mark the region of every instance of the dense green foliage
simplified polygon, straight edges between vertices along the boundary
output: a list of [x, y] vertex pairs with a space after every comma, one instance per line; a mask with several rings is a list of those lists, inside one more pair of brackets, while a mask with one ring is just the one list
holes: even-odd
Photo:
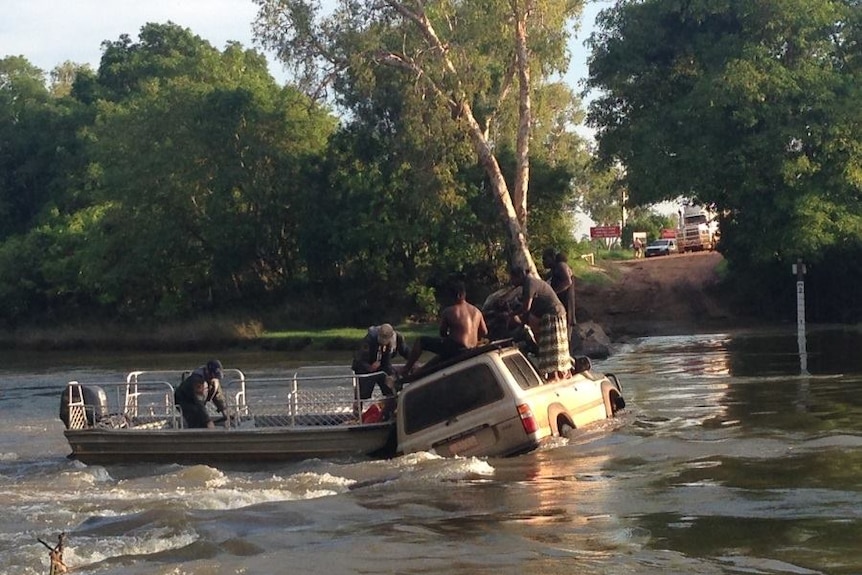
[[99, 72], [79, 74], [66, 96], [50, 95], [39, 72], [20, 59], [4, 59], [5, 74], [17, 82], [3, 82], [3, 129], [13, 132], [2, 158], [4, 181], [0, 194], [8, 224], [0, 236], [6, 240], [0, 247], [0, 297], [5, 321], [83, 317], [166, 318], [264, 300], [301, 274], [302, 260], [298, 252], [301, 196], [306, 193], [314, 161], [323, 152], [337, 124], [331, 115], [291, 88], [281, 88], [270, 77], [263, 56], [232, 44], [222, 52], [175, 24], [144, 26], [137, 44], [126, 36], [105, 44]]
[[[470, 193], [461, 187], [458, 176], [468, 151], [484, 172], [483, 186], [505, 229], [506, 260], [536, 271], [529, 247], [531, 165], [535, 145], [551, 165], [578, 149], [570, 121], [580, 114], [578, 98], [550, 75], [563, 72], [568, 62], [566, 47], [571, 22], [578, 17], [582, 4], [579, 0], [484, 0], [477, 2], [435, 2], [358, 0], [324, 5], [314, 0], [255, 0], [260, 9], [254, 27], [262, 42], [296, 70], [301, 85], [312, 97], [331, 90], [334, 99], [356, 117], [358, 127], [379, 134], [405, 157], [409, 173], [421, 176], [413, 183], [417, 196], [431, 199], [444, 193], [443, 205], [470, 200]], [[503, 155], [508, 152], [515, 161], [505, 174], [502, 168]]]
[[606, 162], [625, 166], [624, 183], [634, 204], [649, 204], [685, 195], [716, 206], [722, 214], [720, 247], [741, 287], [740, 295], [761, 310], [794, 314], [795, 288], [789, 266], [799, 258], [808, 263], [813, 319], [862, 318], [862, 300], [849, 295], [862, 279], [862, 130], [860, 109], [862, 8], [856, 0], [766, 0], [735, 2], [715, 1], [640, 0], [619, 2], [601, 14], [599, 31], [593, 36], [589, 86], [602, 90], [590, 109], [589, 118], [598, 129], [599, 153]]
[[[20, 56], [0, 59], [0, 325], [77, 320], [164, 321], [236, 311], [264, 316], [269, 328], [298, 324], [359, 326], [436, 312], [438, 287], [455, 273], [467, 279], [470, 300], [480, 301], [504, 280], [513, 234], [493, 193], [501, 187], [477, 150], [476, 134], [464, 130], [461, 111], [471, 111], [509, 189], [523, 172], [523, 98], [511, 97], [516, 83], [508, 11], [522, 3], [422, 3], [431, 22], [445, 31], [452, 74], [403, 21], [376, 10], [410, 3], [351, 3], [331, 28], [310, 26], [286, 35], [268, 5], [299, 9], [309, 3], [299, 0], [261, 0], [261, 31], [297, 69], [297, 86], [278, 86], [260, 54], [233, 43], [220, 51], [188, 30], [169, 23], [144, 25], [137, 42], [126, 36], [105, 44], [97, 71], [65, 62], [47, 76]], [[527, 246], [535, 253], [552, 245], [574, 256], [590, 247], [571, 238], [573, 212], [580, 207], [600, 223], [617, 223], [622, 202], [630, 205], [624, 243], [635, 228], [653, 235], [671, 222], [647, 209], [651, 204], [684, 196], [715, 205], [722, 215], [720, 246], [741, 298], [758, 311], [792, 318], [796, 291], [789, 265], [802, 258], [808, 265], [809, 318], [851, 321], [862, 318], [862, 304], [856, 287], [862, 280], [862, 141], [860, 7], [856, 0], [717, 1], [624, 0], [603, 11], [593, 43], [589, 85], [598, 91], [589, 115], [599, 143], [596, 163], [571, 127], [580, 120], [580, 100], [552, 75], [565, 67], [565, 26], [582, 4], [552, 0], [536, 4], [544, 18], [530, 20], [531, 93]], [[423, 64], [431, 84], [368, 57], [384, 53], [404, 64]], [[338, 117], [316, 97], [314, 88], [325, 85]]]
[[[221, 52], [188, 30], [169, 23], [144, 25], [137, 42], [126, 36], [105, 44], [98, 71], [65, 63], [51, 73], [52, 85], [46, 88], [45, 74], [20, 57], [0, 61], [0, 325], [77, 320], [164, 321], [232, 311], [264, 313], [269, 327], [299, 323], [355, 325], [437, 311], [435, 288], [456, 273], [470, 281], [472, 299], [480, 300], [494, 287], [506, 264], [505, 233], [485, 190], [487, 182], [464, 140], [402, 82], [388, 76], [351, 78], [340, 98], [351, 110], [350, 121], [342, 121], [296, 88], [276, 85], [261, 54], [232, 43]], [[559, 154], [543, 153], [532, 172], [539, 188], [533, 199], [538, 241], [563, 245], [570, 241], [571, 165], [556, 161]], [[545, 138], [550, 145], [578, 147], [559, 136]], [[507, 172], [514, 170], [511, 155], [503, 151]]]

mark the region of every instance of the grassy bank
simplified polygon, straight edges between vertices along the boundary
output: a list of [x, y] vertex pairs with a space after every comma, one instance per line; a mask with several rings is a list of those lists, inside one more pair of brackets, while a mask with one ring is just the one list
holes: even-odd
[[[256, 339], [256, 343], [263, 349], [281, 350], [286, 351], [319, 350], [333, 351], [340, 350], [355, 349], [358, 342], [366, 335], [366, 329], [352, 328], [336, 328], [320, 330], [291, 330], [267, 332]], [[406, 324], [395, 326], [396, 330], [404, 336], [408, 344], [421, 335], [433, 335], [437, 333], [437, 326], [433, 324]]]
[[[0, 330], [0, 349], [9, 350], [46, 351], [84, 350], [97, 351], [146, 351], [191, 352], [239, 349], [247, 350], [306, 351], [310, 350], [333, 351], [353, 349], [366, 332], [365, 328], [345, 327], [318, 329], [313, 326], [295, 327], [288, 329], [267, 325], [259, 318], [239, 312], [231, 315], [213, 316], [175, 323], [160, 322], [147, 326], [124, 323], [81, 323], [43, 327], [30, 326], [14, 329]], [[577, 287], [605, 287], [615, 282], [616, 278], [599, 264], [602, 260], [631, 258], [630, 253], [595, 253], [598, 266], [591, 266], [581, 258], [571, 261]], [[403, 323], [395, 327], [411, 342], [420, 335], [434, 335], [437, 331], [436, 323]], [[266, 318], [273, 323], [287, 322], [290, 310], [275, 310]], [[483, 302], [476, 301], [471, 302], [481, 307]]]
[[[249, 350], [301, 351], [310, 350], [332, 351], [354, 349], [366, 332], [365, 328], [338, 328], [317, 330], [310, 328], [267, 331], [259, 321], [234, 318], [200, 319], [175, 325], [161, 325], [149, 328], [133, 327], [126, 325], [82, 325], [50, 327], [30, 327], [0, 332], [0, 349], [38, 351], [84, 350], [98, 351], [157, 351], [186, 352], [240, 349]], [[436, 334], [437, 326], [432, 324], [406, 324], [395, 327], [410, 342], [419, 335]]]

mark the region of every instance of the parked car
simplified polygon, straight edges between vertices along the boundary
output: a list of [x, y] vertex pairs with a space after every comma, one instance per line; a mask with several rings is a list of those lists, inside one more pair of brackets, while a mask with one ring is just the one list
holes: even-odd
[[645, 257], [650, 257], [674, 254], [678, 253], [678, 248], [675, 239], [659, 239], [649, 243], [645, 250]]
[[431, 372], [422, 370], [406, 382], [398, 397], [397, 418], [398, 453], [433, 451], [442, 456], [508, 456], [531, 451], [552, 436], [566, 436], [573, 430], [613, 416], [625, 406], [620, 383], [614, 375], [592, 371], [589, 358], [577, 357], [571, 376], [561, 380], [546, 381], [536, 371], [530, 360], [509, 340], [477, 348], [463, 355], [435, 366]]

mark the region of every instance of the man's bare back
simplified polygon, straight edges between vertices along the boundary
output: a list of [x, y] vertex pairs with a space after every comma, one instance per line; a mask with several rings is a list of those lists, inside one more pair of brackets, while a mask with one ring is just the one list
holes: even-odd
[[411, 348], [410, 355], [402, 370], [403, 375], [409, 374], [425, 349], [436, 353], [438, 358], [448, 359], [456, 356], [466, 349], [475, 348], [478, 344], [479, 340], [487, 336], [488, 330], [482, 312], [476, 307], [466, 301], [466, 294], [463, 284], [456, 284], [453, 293], [455, 297], [455, 303], [442, 310], [439, 331], [440, 337], [436, 338], [428, 336], [420, 336]]
[[480, 339], [484, 338], [488, 332], [482, 312], [475, 306], [462, 299], [443, 310], [441, 319], [440, 332], [441, 337], [446, 337], [466, 348], [472, 348], [477, 346]]

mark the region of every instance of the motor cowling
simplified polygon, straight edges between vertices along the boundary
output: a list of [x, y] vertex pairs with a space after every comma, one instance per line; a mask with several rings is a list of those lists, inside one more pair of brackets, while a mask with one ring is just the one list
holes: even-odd
[[83, 400], [87, 422], [88, 426], [92, 426], [104, 417], [108, 415], [108, 404], [106, 392], [100, 386], [90, 385], [71, 385], [64, 389], [61, 395], [59, 417], [68, 430], [71, 422], [69, 403], [78, 403]]

